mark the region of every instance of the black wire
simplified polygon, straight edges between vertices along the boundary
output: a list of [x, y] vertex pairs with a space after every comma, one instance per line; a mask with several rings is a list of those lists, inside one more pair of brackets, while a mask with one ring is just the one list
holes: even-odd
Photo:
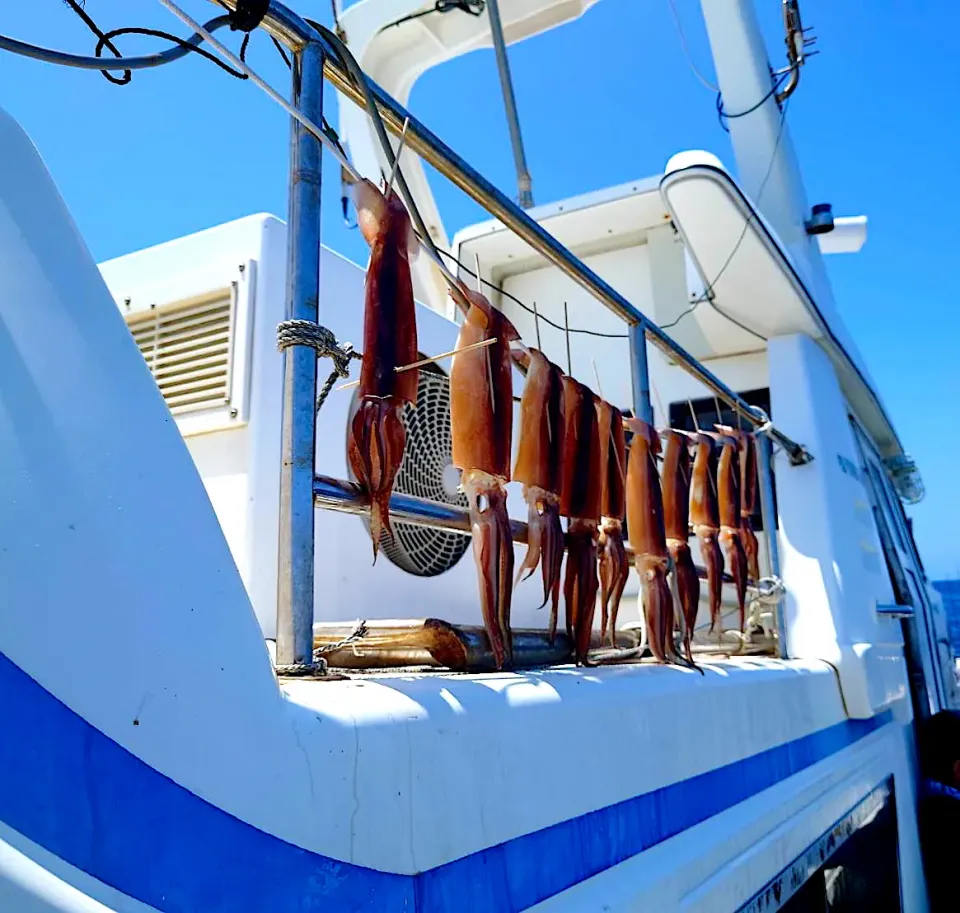
[[716, 106], [719, 122], [724, 131], [730, 133], [726, 121], [743, 117], [756, 111], [773, 96], [778, 92], [793, 70], [793, 67], [780, 74], [769, 91], [756, 103], [744, 111], [733, 113], [726, 112], [723, 105], [722, 93], [718, 92], [716, 99]]
[[[733, 249], [714, 278], [708, 285], [704, 292], [673, 320], [658, 327], [662, 330], [670, 329], [695, 310], [702, 303], [706, 301], [715, 312], [746, 332], [765, 342], [767, 338], [746, 325], [720, 308], [713, 299], [714, 288], [726, 271], [743, 242], [754, 216], [751, 212], [746, 219], [742, 230]], [[781, 109], [777, 136], [765, 176], [758, 189], [757, 206], [771, 174], [784, 129], [789, 99]]]
[[[563, 326], [546, 317], [542, 312], [531, 307], [515, 296], [493, 283], [480, 276], [479, 280], [482, 284], [504, 296], [519, 306], [529, 314], [560, 331], [606, 338], [626, 339], [629, 335], [620, 333], [610, 333]], [[456, 264], [468, 275], [474, 279], [478, 279], [477, 274], [459, 260], [450, 252], [443, 250], [438, 250], [441, 254]]]
[[[94, 56], [101, 57], [105, 47], [119, 59], [124, 56], [112, 41], [113, 38], [126, 34], [138, 34], [163, 39], [186, 50], [197, 54], [214, 63], [223, 70], [236, 78], [246, 80], [247, 76], [231, 67], [214, 54], [185, 39], [162, 30], [133, 27], [115, 29], [105, 33], [85, 10], [81, 0], [62, 0], [72, 10], [98, 39]], [[117, 77], [107, 70], [100, 70], [101, 74], [110, 82], [120, 86], [129, 84], [132, 79], [132, 70], [123, 70], [122, 76]], [[244, 60], [250, 35], [247, 33], [241, 45], [239, 59]]]
[[[192, 44], [188, 41], [165, 31], [138, 27], [123, 27], [101, 34], [95, 49], [95, 56], [100, 57], [105, 46], [110, 48], [112, 44], [110, 39], [127, 34], [135, 34], [163, 39], [193, 52], [210, 61], [234, 77], [243, 80], [248, 79], [247, 75], [235, 69], [211, 52], [203, 48]], [[242, 42], [239, 55], [241, 60], [245, 60], [245, 55], [250, 36], [248, 32]], [[127, 84], [128, 80], [116, 84]], [[108, 71], [100, 71], [106, 75]]]
[[446, 13], [456, 9], [473, 16], [479, 17], [485, 9], [485, 0], [435, 0], [434, 7], [407, 15], [387, 24], [380, 29], [381, 32], [387, 29], [436, 13]]
[[272, 36], [270, 37], [274, 45], [289, 70], [291, 67], [291, 62], [282, 44], [278, 41], [276, 37]]
[[[118, 59], [123, 56], [113, 43], [107, 38], [94, 21], [86, 12], [81, 4], [75, 0], [64, 0], [65, 4], [81, 19], [91, 32], [96, 35]], [[117, 85], [127, 85], [132, 79], [132, 71], [126, 69], [120, 77], [116, 77], [108, 71], [102, 70], [102, 75], [109, 81]]]

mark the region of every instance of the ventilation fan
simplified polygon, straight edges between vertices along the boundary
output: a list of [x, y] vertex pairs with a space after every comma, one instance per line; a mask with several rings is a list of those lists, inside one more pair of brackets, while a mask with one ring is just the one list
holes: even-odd
[[[395, 481], [394, 491], [465, 508], [469, 505], [465, 495], [458, 491], [459, 473], [452, 464], [452, 450], [449, 379], [443, 371], [434, 365], [420, 367], [417, 406], [404, 406], [402, 418], [407, 434], [404, 458]], [[427, 577], [439, 575], [456, 565], [471, 544], [470, 537], [459, 533], [393, 521], [394, 541], [384, 534], [379, 547], [389, 560], [410, 574]], [[355, 390], [348, 417], [348, 428], [359, 405], [359, 398]], [[348, 460], [348, 472], [352, 481], [356, 480]], [[364, 522], [369, 535], [369, 520], [364, 518]]]

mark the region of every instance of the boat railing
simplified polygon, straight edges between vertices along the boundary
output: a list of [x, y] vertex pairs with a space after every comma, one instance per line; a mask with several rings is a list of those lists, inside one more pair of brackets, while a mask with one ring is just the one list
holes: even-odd
[[[293, 115], [289, 191], [287, 319], [316, 325], [319, 317], [321, 147], [326, 144], [348, 169], [343, 150], [323, 127], [322, 80], [327, 79], [342, 95], [381, 119], [387, 130], [466, 193], [504, 225], [626, 323], [629, 337], [634, 414], [649, 422], [652, 418], [646, 343], [651, 342], [735, 411], [757, 433], [761, 507], [766, 545], [766, 576], [779, 578], [772, 471], [772, 446], [775, 441], [795, 466], [813, 459], [805, 448], [778, 430], [763, 411], [745, 401], [472, 167], [380, 87], [364, 76], [334, 35], [273, 0], [259, 25], [292, 52], [292, 100], [288, 103], [251, 71], [247, 74]], [[318, 670], [314, 662], [315, 507], [357, 513], [366, 508], [362, 494], [353, 483], [316, 475], [315, 458], [317, 370], [316, 352], [301, 344], [284, 350], [277, 641], [277, 669], [285, 674], [309, 674]], [[391, 500], [391, 514], [407, 523], [468, 531], [466, 517], [456, 508], [396, 493]], [[776, 610], [779, 655], [787, 656], [781, 599]], [[201, 34], [202, 28], [168, 0], [160, 1]], [[246, 65], [209, 35], [204, 36], [236, 66]], [[526, 538], [525, 524], [514, 522], [514, 539]], [[238, 0], [221, 0], [220, 5], [236, 10]], [[420, 237], [426, 246], [433, 247], [428, 237]]]

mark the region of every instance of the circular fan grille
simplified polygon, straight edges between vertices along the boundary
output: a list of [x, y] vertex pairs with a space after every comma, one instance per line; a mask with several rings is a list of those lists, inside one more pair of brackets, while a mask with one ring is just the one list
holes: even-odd
[[[466, 508], [469, 504], [465, 495], [457, 490], [459, 475], [452, 465], [452, 449], [449, 382], [448, 376], [432, 364], [419, 370], [418, 399], [416, 407], [405, 405], [401, 416], [407, 433], [404, 457], [395, 481], [394, 491]], [[471, 540], [468, 536], [454, 532], [393, 521], [394, 541], [384, 534], [381, 538], [380, 548], [390, 561], [409, 573], [419, 576], [436, 576], [452, 568], [470, 546]], [[352, 420], [359, 404], [359, 398], [355, 392], [348, 421]], [[365, 517], [364, 521], [369, 534], [369, 522]], [[348, 462], [348, 473], [355, 479]]]

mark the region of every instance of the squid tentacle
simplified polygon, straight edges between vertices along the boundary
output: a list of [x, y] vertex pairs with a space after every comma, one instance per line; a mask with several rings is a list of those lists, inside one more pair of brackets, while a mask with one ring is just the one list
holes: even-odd
[[513, 569], [513, 544], [509, 518], [506, 507], [506, 491], [497, 479], [483, 472], [465, 473], [464, 488], [468, 496], [473, 536], [473, 545], [480, 585], [481, 610], [497, 670], [512, 663], [512, 640], [509, 622], [509, 607]]
[[365, 398], [353, 419], [351, 427], [352, 434], [349, 446], [349, 459], [354, 473], [370, 500], [370, 529], [375, 563], [377, 557], [381, 535], [384, 531], [392, 540], [393, 534], [389, 513], [389, 501], [403, 455], [406, 437], [406, 432], [399, 415], [400, 405], [388, 399]]
[[741, 525], [740, 530], [742, 542], [746, 557], [749, 576], [756, 582], [760, 577], [758, 560], [759, 546], [757, 537], [753, 529], [752, 522], [748, 515], [744, 515], [741, 519]]
[[742, 634], [745, 626], [745, 605], [747, 581], [747, 557], [739, 535], [738, 529], [721, 528], [719, 539], [725, 553], [732, 577], [734, 582], [739, 610], [740, 630]]
[[516, 576], [515, 585], [530, 577], [540, 564], [543, 588], [543, 600], [537, 608], [543, 608], [552, 598], [550, 626], [550, 642], [554, 641], [556, 629], [562, 564], [564, 551], [564, 536], [560, 520], [557, 496], [536, 487], [532, 487], [524, 490], [524, 496], [529, 505], [528, 516], [528, 546], [526, 554]]
[[724, 561], [715, 530], [701, 527], [695, 530], [700, 546], [702, 559], [707, 572], [707, 580], [710, 615], [710, 633], [713, 633], [720, 616], [721, 605]]
[[629, 568], [622, 536], [622, 528], [619, 521], [605, 518], [601, 527], [599, 543], [599, 563], [601, 598], [601, 640], [605, 637], [609, 626], [609, 641], [611, 646], [616, 647], [616, 627], [619, 604], [629, 576]]
[[673, 606], [672, 597], [667, 579], [667, 559], [640, 555], [635, 562], [641, 580], [643, 608], [651, 652], [658, 661], [665, 663], [676, 656], [672, 644], [673, 622]]
[[589, 649], [599, 583], [597, 577], [597, 559], [598, 531], [596, 522], [575, 518], [571, 522], [567, 537], [568, 553], [564, 590], [567, 614], [567, 628], [574, 646], [574, 657], [577, 665], [589, 665]]
[[674, 574], [684, 626], [683, 635], [683, 648], [687, 661], [693, 662], [691, 643], [699, 606], [700, 583], [689, 545], [685, 540], [668, 540], [668, 548], [674, 567]]

